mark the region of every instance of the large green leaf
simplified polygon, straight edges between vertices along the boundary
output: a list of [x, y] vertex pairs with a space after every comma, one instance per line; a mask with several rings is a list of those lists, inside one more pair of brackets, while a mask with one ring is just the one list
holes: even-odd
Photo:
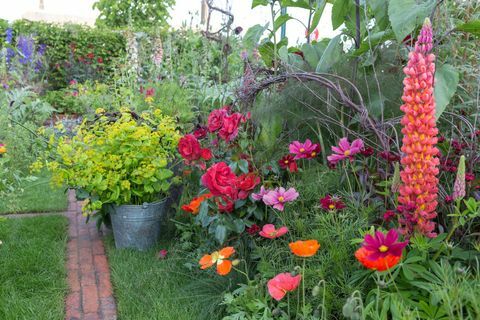
[[261, 37], [265, 31], [268, 27], [268, 23], [263, 26], [258, 24], [257, 24], [248, 29], [243, 39], [243, 43], [246, 48], [248, 49], [252, 49], [256, 47], [259, 42]]
[[434, 91], [436, 106], [436, 115], [437, 119], [441, 116], [449, 102], [455, 93], [459, 82], [459, 74], [453, 66], [448, 64], [444, 64], [439, 68], [437, 68], [435, 75], [435, 86]]
[[458, 26], [456, 28], [457, 30], [471, 33], [477, 36], [480, 36], [480, 20], [474, 20]]
[[345, 21], [345, 16], [349, 13], [350, 3], [351, 5], [350, 0], [335, 0], [335, 1], [332, 8], [332, 25], [334, 30], [341, 26]]
[[308, 0], [280, 0], [280, 3], [282, 7], [295, 7], [307, 9], [310, 9], [310, 5]]
[[358, 56], [366, 52], [377, 45], [383, 43], [388, 40], [393, 39], [394, 35], [391, 29], [387, 29], [387, 30], [374, 33], [370, 34], [368, 37], [363, 40], [360, 46], [353, 54], [354, 56]]
[[385, 29], [388, 25], [388, 8], [387, 1], [385, 0], [369, 0], [368, 3], [370, 6], [373, 12], [375, 19], [376, 25], [380, 27], [381, 30]]
[[323, 72], [327, 72], [333, 65], [339, 61], [342, 56], [342, 52], [341, 39], [340, 35], [338, 35], [331, 39], [322, 56], [316, 68], [316, 72], [322, 73]]
[[281, 15], [274, 21], [273, 30], [272, 32], [275, 32], [283, 25], [288, 21], [292, 19], [293, 19], [290, 15], [286, 14], [282, 14], [284, 15]]
[[418, 5], [416, 0], [391, 0], [388, 7], [388, 13], [392, 28], [398, 41], [400, 42], [418, 26], [423, 23], [424, 19], [430, 15], [435, 4], [435, 0], [430, 0], [422, 1]]
[[221, 244], [223, 244], [225, 242], [227, 235], [227, 230], [226, 226], [222, 225], [217, 225], [215, 231], [215, 239]]
[[302, 52], [303, 52], [305, 60], [310, 66], [312, 70], [315, 70], [324, 52], [328, 45], [329, 41], [328, 39], [325, 39], [321, 41], [314, 44], [304, 44], [301, 48]]
[[253, 0], [252, 3], [252, 9], [258, 6], [265, 6], [269, 4], [269, 1], [267, 0]]
[[309, 31], [309, 33], [312, 33], [318, 25], [319, 23], [325, 7], [326, 5], [326, 0], [318, 0], [316, 6], [314, 15], [313, 15]]

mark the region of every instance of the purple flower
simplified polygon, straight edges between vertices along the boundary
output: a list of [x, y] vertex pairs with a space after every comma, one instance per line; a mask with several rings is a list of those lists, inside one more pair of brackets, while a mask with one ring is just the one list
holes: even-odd
[[11, 44], [13, 39], [13, 29], [11, 28], [7, 28], [5, 34], [6, 37], [5, 40], [7, 44]]
[[21, 64], [26, 64], [31, 62], [32, 60], [33, 55], [34, 51], [34, 40], [30, 37], [21, 36], [18, 38], [17, 49], [20, 54], [22, 58], [18, 59]]
[[284, 204], [288, 202], [292, 202], [298, 198], [299, 194], [294, 188], [290, 188], [286, 190], [282, 187], [272, 190], [268, 191], [268, 193], [263, 196], [263, 201], [266, 205], [271, 206], [275, 209], [282, 211], [284, 210]]
[[258, 201], [263, 200], [263, 198], [269, 191], [264, 188], [264, 186], [261, 186], [260, 191], [259, 193], [252, 193], [251, 197], [252, 197], [253, 200]]
[[359, 139], [354, 140], [350, 145], [349, 140], [345, 137], [340, 139], [338, 146], [332, 146], [332, 151], [335, 153], [327, 157], [327, 158], [331, 163], [335, 164], [340, 161], [348, 158], [352, 161], [354, 155], [360, 153], [364, 146], [363, 140]]
[[403, 248], [405, 248], [409, 241], [403, 242], [397, 242], [398, 238], [398, 232], [394, 229], [390, 229], [386, 235], [380, 231], [376, 231], [374, 236], [369, 234], [365, 235], [364, 240], [363, 247], [370, 252], [368, 259], [370, 260], [374, 260], [387, 257], [389, 255], [397, 256], [398, 257], [402, 255]]

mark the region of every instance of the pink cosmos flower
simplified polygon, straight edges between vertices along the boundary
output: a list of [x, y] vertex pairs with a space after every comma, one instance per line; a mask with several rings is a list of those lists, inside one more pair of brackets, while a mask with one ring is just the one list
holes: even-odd
[[272, 239], [278, 238], [279, 237], [287, 233], [289, 229], [285, 226], [280, 227], [279, 229], [275, 229], [275, 226], [272, 224], [265, 224], [259, 234], [259, 235], [265, 238]]
[[262, 186], [261, 187], [259, 193], [252, 193], [252, 195], [251, 196], [254, 201], [258, 201], [263, 200], [263, 197], [270, 191], [264, 188], [266, 187]]
[[360, 153], [364, 146], [363, 140], [359, 139], [354, 140], [350, 145], [349, 140], [345, 137], [340, 139], [338, 146], [332, 146], [332, 152], [336, 152], [326, 158], [332, 163], [335, 164], [340, 161], [348, 158], [352, 161], [354, 155]]
[[263, 201], [266, 205], [271, 206], [279, 211], [283, 211], [285, 203], [292, 202], [298, 198], [299, 194], [294, 188], [290, 188], [286, 190], [282, 187], [272, 190], [268, 191], [268, 193], [263, 196]]
[[320, 147], [318, 144], [314, 144], [308, 139], [303, 143], [302, 143], [298, 141], [293, 141], [289, 146], [289, 152], [295, 155], [294, 159], [297, 160], [297, 159], [308, 158], [314, 158], [320, 151]]
[[279, 301], [287, 294], [285, 293], [293, 291], [299, 286], [301, 279], [301, 275], [293, 276], [289, 273], [281, 273], [268, 281], [267, 285], [269, 293], [275, 300]]
[[370, 252], [369, 256], [367, 258], [370, 260], [375, 260], [380, 258], [384, 258], [389, 255], [397, 256], [401, 256], [403, 250], [407, 245], [409, 241], [403, 242], [397, 242], [398, 238], [398, 232], [394, 229], [390, 229], [386, 235], [380, 231], [376, 231], [374, 236], [367, 234], [365, 235], [364, 240], [363, 247]]

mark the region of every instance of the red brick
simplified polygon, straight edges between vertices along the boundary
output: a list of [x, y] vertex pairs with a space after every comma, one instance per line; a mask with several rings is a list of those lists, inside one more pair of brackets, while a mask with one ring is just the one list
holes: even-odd
[[83, 318], [83, 320], [98, 320], [102, 319], [102, 320], [104, 319], [100, 317], [98, 313], [86, 313]]
[[68, 252], [77, 252], [78, 246], [78, 242], [76, 238], [69, 240], [67, 246]]
[[76, 320], [81, 318], [81, 312], [80, 307], [81, 309], [80, 292], [78, 291], [74, 292], [70, 292], [66, 299], [66, 319], [69, 320]]
[[80, 248], [79, 251], [79, 263], [82, 264], [93, 264], [92, 251], [90, 247], [85, 247], [87, 248]]
[[114, 320], [117, 318], [115, 301], [113, 297], [109, 297], [105, 298], [101, 298], [100, 301], [100, 306], [101, 306], [100, 310], [102, 317], [103, 320]]
[[104, 273], [106, 274], [99, 274], [98, 277], [98, 283], [99, 295], [101, 298], [105, 298], [113, 296], [113, 292], [109, 273]]
[[70, 270], [78, 269], [79, 264], [78, 263], [78, 254], [75, 252], [68, 252], [67, 269]]
[[92, 250], [94, 255], [101, 255], [105, 254], [104, 246], [102, 241], [100, 240], [96, 240], [92, 242]]
[[73, 269], [68, 271], [68, 284], [71, 292], [78, 292], [80, 289], [80, 282], [78, 270]]
[[80, 277], [81, 285], [95, 285], [96, 283], [96, 276], [94, 271], [93, 270], [89, 272], [82, 272], [80, 273]]
[[99, 309], [99, 302], [98, 297], [97, 286], [95, 285], [83, 285], [82, 283], [82, 308], [85, 313], [98, 313]]
[[94, 263], [96, 271], [102, 273], [109, 273], [109, 268], [107, 259], [105, 255], [95, 255], [94, 258]]
[[81, 263], [80, 268], [81, 273], [88, 273], [95, 272], [94, 265], [92, 264], [82, 264]]

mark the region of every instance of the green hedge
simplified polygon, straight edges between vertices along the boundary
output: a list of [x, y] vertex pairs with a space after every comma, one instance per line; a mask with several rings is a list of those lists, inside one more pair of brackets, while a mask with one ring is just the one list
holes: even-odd
[[[14, 31], [14, 35], [34, 35], [38, 45], [44, 43], [47, 47], [46, 56], [50, 66], [46, 76], [50, 89], [59, 89], [67, 86], [70, 80], [74, 78], [78, 81], [91, 80], [101, 80], [108, 79], [112, 73], [115, 59], [125, 55], [125, 39], [121, 33], [112, 30], [95, 28], [73, 24], [67, 24], [61, 25], [42, 22], [34, 22], [26, 20], [17, 20], [10, 25]], [[4, 42], [5, 31], [9, 26], [8, 22], [0, 19], [0, 33], [2, 37], [1, 46]]]

